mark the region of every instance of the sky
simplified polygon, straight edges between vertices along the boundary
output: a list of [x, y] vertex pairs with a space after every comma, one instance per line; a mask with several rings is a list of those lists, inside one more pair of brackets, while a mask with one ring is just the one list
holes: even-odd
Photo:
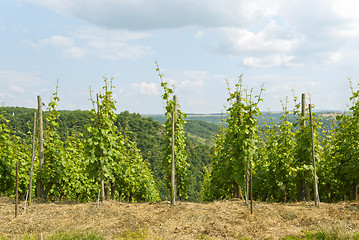
[[165, 81], [174, 86], [182, 112], [202, 114], [224, 112], [228, 97], [227, 80], [231, 89], [242, 74], [243, 85], [257, 94], [264, 83], [263, 101], [258, 105], [262, 111], [280, 111], [286, 98], [293, 104], [293, 95], [298, 97], [305, 92], [317, 109], [345, 111], [351, 94], [348, 77], [357, 88], [359, 80], [359, 13], [359, 1], [353, 0], [161, 0], [0, 0], [0, 105], [37, 108], [37, 96], [41, 95], [44, 103], [48, 104], [56, 88], [56, 82], [59, 81], [59, 109], [73, 110], [78, 109], [91, 109], [90, 88], [95, 92], [101, 91], [104, 77], [113, 80], [117, 112], [126, 111], [147, 114], [158, 114], [164, 112], [161, 95], [163, 94], [155, 64], [157, 60]]

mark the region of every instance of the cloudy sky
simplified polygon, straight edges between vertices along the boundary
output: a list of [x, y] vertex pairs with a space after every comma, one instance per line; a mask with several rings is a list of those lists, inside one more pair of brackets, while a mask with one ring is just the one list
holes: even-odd
[[162, 91], [156, 71], [155, 60], [159, 63], [165, 80], [175, 85], [182, 111], [190, 113], [217, 113], [222, 111], [228, 96], [226, 78], [232, 83], [243, 73], [244, 85], [257, 91], [264, 82], [264, 101], [260, 106], [262, 110], [276, 111], [281, 109], [281, 100], [292, 97], [292, 89], [298, 97], [302, 92], [309, 94], [317, 109], [345, 110], [350, 94], [348, 78], [357, 84], [359, 80], [359, 1], [351, 0], [166, 0], [0, 0], [0, 103], [4, 106], [19, 106], [36, 108], [36, 96], [41, 95], [47, 104], [59, 79], [59, 109], [90, 109], [89, 86], [95, 91], [100, 91], [104, 77], [114, 78], [115, 92], [118, 112], [126, 110], [141, 113], [163, 113]]

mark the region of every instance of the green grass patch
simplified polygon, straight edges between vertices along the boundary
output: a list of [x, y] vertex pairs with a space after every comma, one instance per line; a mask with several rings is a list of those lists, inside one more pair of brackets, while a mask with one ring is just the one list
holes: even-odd
[[306, 232], [306, 233], [304, 237], [296, 236], [289, 236], [282, 239], [284, 240], [359, 240], [359, 233], [350, 233], [347, 231], [342, 227], [324, 227], [317, 231], [312, 231]]
[[127, 231], [121, 235], [118, 239], [129, 240], [138, 240], [155, 239], [160, 239], [150, 235], [147, 229], [140, 229], [140, 228], [136, 231]]
[[29, 235], [24, 237], [23, 240], [35, 240], [39, 239], [56, 240], [105, 240], [105, 238], [98, 234], [93, 232], [88, 232], [90, 233], [57, 233], [49, 237], [43, 238], [39, 236]]

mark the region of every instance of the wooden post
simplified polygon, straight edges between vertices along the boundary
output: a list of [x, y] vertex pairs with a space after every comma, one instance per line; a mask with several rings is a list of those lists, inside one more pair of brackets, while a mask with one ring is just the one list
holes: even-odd
[[251, 168], [249, 169], [250, 175], [250, 209], [252, 215], [253, 213], [253, 198], [252, 183], [252, 170]]
[[27, 203], [29, 190], [27, 190], [26, 195], [24, 206], [24, 211], [26, 211], [26, 205]]
[[[38, 110], [39, 120], [38, 118], [39, 124], [39, 176], [41, 176], [42, 168], [44, 161], [43, 139], [43, 125], [42, 106], [43, 102], [42, 104], [41, 96], [38, 96]], [[44, 198], [43, 193], [43, 185], [41, 181], [39, 181], [38, 188], [38, 196], [40, 196], [43, 198]], [[39, 178], [40, 180], [40, 177]]]
[[99, 187], [97, 202], [97, 207], [99, 207], [99, 202], [101, 190]]
[[32, 182], [33, 168], [35, 157], [35, 143], [36, 125], [36, 112], [34, 112], [34, 121], [33, 128], [32, 145], [32, 150], [31, 165], [30, 172], [29, 189], [29, 206], [31, 205], [32, 201]]
[[175, 143], [175, 125], [177, 109], [177, 98], [175, 94], [173, 97], [173, 98], [175, 106], [172, 114], [172, 149], [171, 168], [171, 201], [172, 205], [175, 205], [176, 191], [175, 172]]
[[[104, 201], [105, 196], [104, 187], [104, 177], [103, 164], [101, 164], [101, 177], [100, 181], [101, 191], [101, 203], [105, 202]], [[97, 110], [98, 116], [97, 115], [98, 119], [99, 129], [100, 131], [100, 113], [101, 115], [100, 110], [101, 112], [100, 107], [99, 96], [97, 93], [97, 104], [98, 112]], [[102, 152], [100, 152], [100, 158], [103, 157], [102, 154]]]
[[[300, 201], [304, 201], [305, 199], [305, 185], [304, 180], [302, 176], [300, 176], [297, 180], [297, 200]], [[305, 126], [305, 119], [304, 121], [305, 113], [305, 108], [306, 104], [305, 97], [305, 93], [302, 93], [301, 98], [301, 113], [300, 117], [301, 123], [299, 131], [303, 131], [303, 130]]]
[[[235, 189], [236, 187], [235, 192], [236, 198], [241, 199], [243, 200], [244, 198], [242, 193], [242, 189], [240, 184], [238, 183], [240, 182], [235, 182]], [[242, 113], [241, 108], [238, 114], [239, 116], [239, 124], [242, 125], [243, 120]], [[246, 203], [245, 203], [247, 206], [247, 186], [246, 184], [245, 193], [245, 199]], [[239, 105], [240, 103], [240, 95], [237, 95], [237, 96], [236, 100]], [[247, 179], [246, 182], [247, 184]]]
[[316, 168], [315, 155], [314, 137], [313, 120], [312, 116], [312, 112], [311, 108], [312, 108], [311, 104], [309, 104], [310, 126], [311, 124], [311, 136], [312, 154], [312, 161], [314, 172], [314, 196], [315, 206], [316, 206], [320, 207], [319, 194], [317, 180]]
[[352, 187], [353, 188], [352, 192], [353, 190], [353, 200], [356, 201], [358, 200], [358, 185], [354, 179]]
[[18, 160], [16, 163], [16, 187], [15, 202], [15, 217], [17, 217], [18, 213]]

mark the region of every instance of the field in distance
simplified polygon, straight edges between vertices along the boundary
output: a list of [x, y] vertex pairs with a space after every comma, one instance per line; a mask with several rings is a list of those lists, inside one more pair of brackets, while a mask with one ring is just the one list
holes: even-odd
[[[241, 201], [219, 201], [207, 203], [180, 202], [175, 206], [171, 206], [168, 202], [146, 203], [123, 203], [115, 201], [107, 201], [98, 208], [96, 203], [35, 203], [24, 211], [20, 208], [18, 217], [14, 219], [14, 201], [6, 198], [0, 198], [0, 239], [48, 239], [51, 235], [53, 239], [292, 239], [359, 239], [359, 202], [342, 202], [334, 204], [321, 203], [321, 208], [314, 207], [312, 202], [290, 203], [271, 203], [255, 202], [252, 216], [248, 207]], [[58, 234], [73, 235], [85, 235], [91, 233], [99, 238], [53, 238]], [[333, 238], [311, 238], [311, 236], [319, 236], [319, 234], [331, 234]], [[19, 206], [24, 206], [23, 201]]]

